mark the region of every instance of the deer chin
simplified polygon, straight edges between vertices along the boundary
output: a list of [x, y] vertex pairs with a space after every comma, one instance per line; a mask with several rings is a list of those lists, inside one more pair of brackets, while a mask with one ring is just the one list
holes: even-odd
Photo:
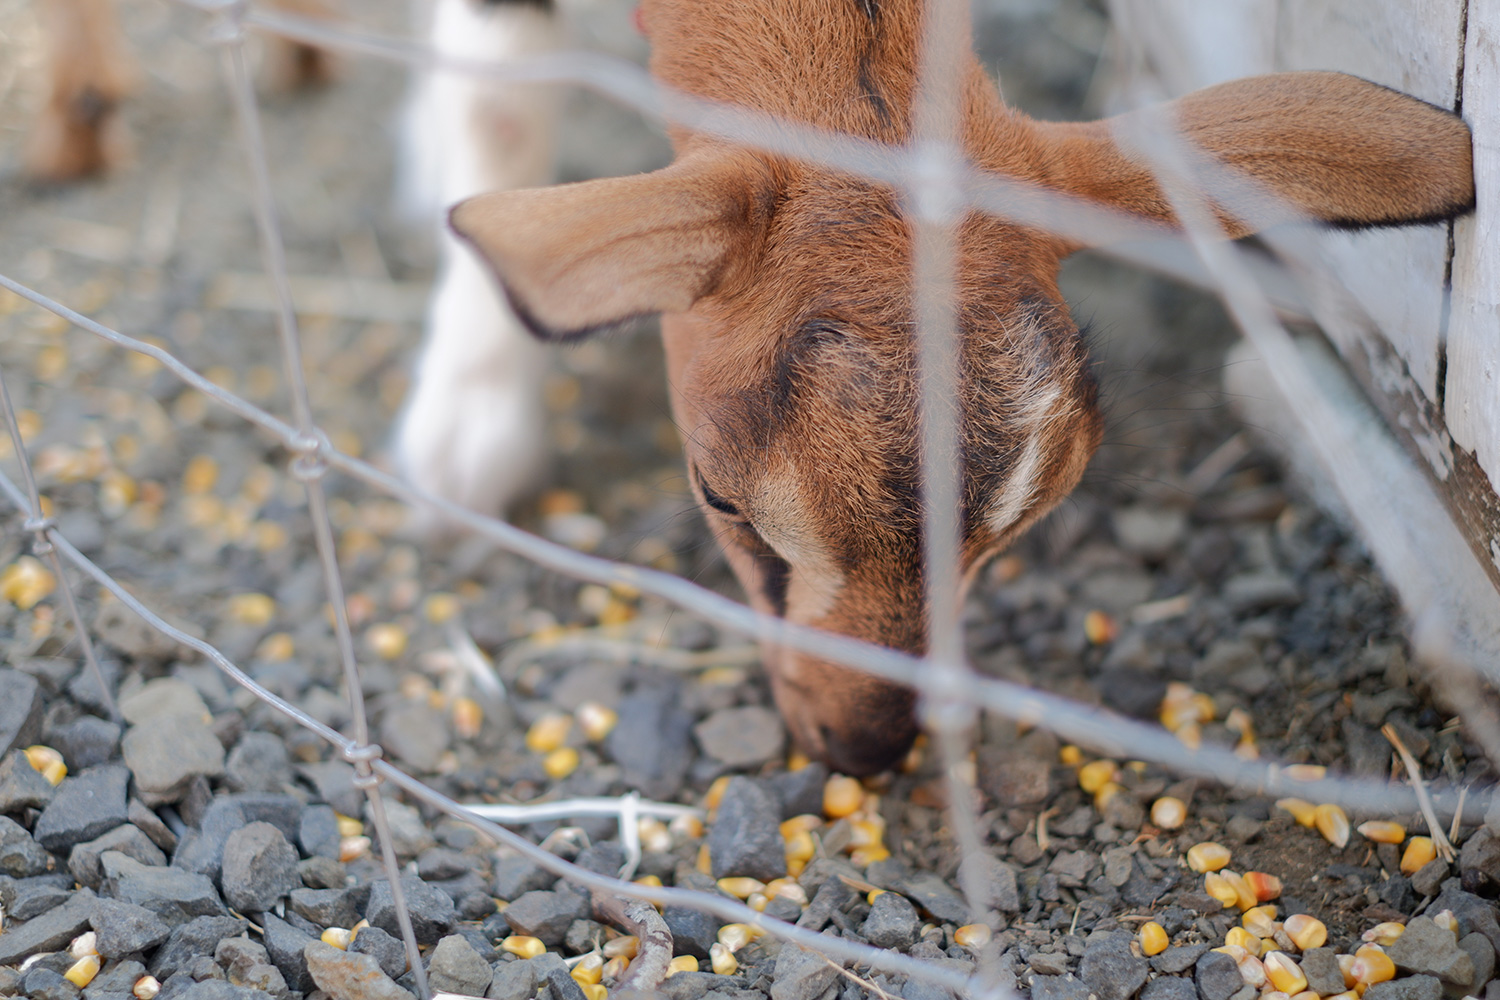
[[916, 694], [913, 689], [789, 650], [769, 646], [763, 655], [770, 671], [774, 698], [796, 744], [809, 756], [825, 761], [834, 771], [859, 777], [875, 774], [895, 767], [909, 750], [919, 731], [916, 713]]

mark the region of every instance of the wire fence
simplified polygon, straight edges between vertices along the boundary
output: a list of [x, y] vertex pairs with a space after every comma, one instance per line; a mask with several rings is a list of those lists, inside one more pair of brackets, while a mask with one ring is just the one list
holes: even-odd
[[[1169, 121], [1147, 121], [1148, 133], [1130, 137], [1151, 159], [1187, 228], [1186, 242], [1167, 240], [1164, 229], [1077, 199], [980, 172], [962, 156], [958, 143], [959, 61], [950, 55], [967, 47], [968, 5], [962, 0], [929, 3], [914, 137], [907, 147], [893, 148], [666, 90], [633, 64], [587, 53], [550, 54], [503, 65], [452, 59], [422, 44], [249, 6], [242, 0], [179, 0], [211, 15], [249, 173], [264, 266], [272, 289], [291, 414], [280, 418], [217, 385], [156, 345], [112, 329], [4, 275], [0, 286], [94, 336], [149, 357], [218, 406], [274, 436], [291, 453], [290, 473], [305, 489], [352, 720], [347, 737], [261, 686], [215, 647], [166, 622], [64, 538], [44, 508], [2, 371], [0, 400], [21, 470], [21, 484], [0, 474], [0, 488], [23, 515], [36, 554], [51, 565], [84, 658], [109, 693], [64, 564], [119, 600], [153, 630], [203, 655], [239, 686], [323, 740], [354, 766], [381, 850], [417, 992], [431, 996], [408, 913], [381, 788], [387, 784], [468, 824], [599, 897], [689, 907], [754, 927], [843, 963], [919, 979], [971, 997], [1006, 997], [989, 953], [972, 975], [777, 921], [740, 903], [687, 890], [646, 886], [582, 870], [501, 825], [602, 811], [619, 817], [627, 854], [637, 854], [636, 818], [680, 809], [626, 799], [485, 812], [452, 800], [391, 765], [372, 741], [324, 481], [334, 470], [408, 503], [428, 506], [474, 534], [543, 567], [581, 580], [628, 586], [733, 631], [912, 686], [941, 759], [955, 840], [966, 857], [982, 851], [979, 824], [963, 765], [979, 710], [1049, 729], [1067, 741], [1260, 794], [1291, 793], [1364, 811], [1411, 812], [1418, 806], [1414, 789], [1385, 782], [1332, 777], [1311, 780], [1274, 762], [1248, 760], [1211, 745], [1190, 751], [1165, 729], [977, 673], [966, 663], [961, 619], [958, 499], [956, 373], [954, 227], [972, 210], [1069, 237], [1109, 235], [1116, 256], [1215, 290], [1267, 361], [1283, 394], [1304, 404], [1294, 408], [1389, 578], [1406, 581], [1408, 610], [1430, 637], [1424, 648], [1441, 651], [1470, 678], [1497, 669], [1483, 629], [1459, 629], [1464, 604], [1450, 577], [1424, 557], [1422, 525], [1403, 524], [1356, 458], [1357, 444], [1309, 375], [1279, 318], [1315, 255], [1288, 236], [1276, 248], [1301, 267], [1281, 271], [1221, 240], [1201, 193], [1228, 190], [1244, 181], [1218, 175], [1179, 146]], [[340, 52], [509, 82], [565, 84], [591, 88], [655, 121], [709, 133], [748, 148], [814, 163], [895, 188], [915, 228], [915, 318], [919, 352], [922, 474], [927, 487], [926, 584], [931, 617], [929, 653], [917, 657], [769, 617], [670, 574], [589, 556], [468, 511], [337, 449], [315, 422], [256, 96], [246, 55], [247, 28]], [[985, 913], [975, 885], [960, 884], [977, 919]], [[1446, 794], [1434, 804], [1443, 816], [1465, 806]]]

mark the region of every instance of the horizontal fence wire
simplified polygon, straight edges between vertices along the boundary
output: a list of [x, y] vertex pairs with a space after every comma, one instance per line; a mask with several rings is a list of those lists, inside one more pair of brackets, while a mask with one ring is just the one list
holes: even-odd
[[[1006, 997], [987, 954], [972, 977], [893, 952], [795, 927], [727, 899], [681, 889], [645, 886], [583, 870], [500, 825], [537, 821], [536, 807], [469, 808], [394, 767], [370, 739], [360, 675], [322, 480], [333, 470], [409, 503], [426, 507], [498, 547], [560, 574], [649, 593], [726, 629], [915, 687], [941, 757], [956, 840], [966, 858], [981, 849], [974, 805], [959, 772], [977, 710], [1050, 730], [1067, 741], [1258, 794], [1292, 793], [1358, 810], [1408, 812], [1418, 805], [1411, 787], [1337, 777], [1301, 781], [1275, 762], [1248, 761], [1212, 745], [1191, 750], [1166, 730], [1024, 686], [979, 675], [965, 662], [960, 615], [957, 528], [956, 412], [950, 390], [957, 372], [953, 341], [954, 227], [968, 210], [979, 211], [1081, 243], [1110, 242], [1115, 257], [1210, 288], [1223, 298], [1246, 333], [1283, 367], [1296, 365], [1276, 311], [1304, 317], [1306, 311], [1285, 271], [1212, 238], [1214, 225], [1202, 208], [1203, 176], [1179, 149], [1168, 122], [1141, 140], [1186, 223], [1187, 237], [1088, 202], [978, 171], [957, 147], [955, 47], [967, 45], [968, 6], [963, 0], [933, 0], [927, 12], [918, 137], [907, 147], [890, 147], [669, 91], [633, 64], [589, 53], [558, 53], [503, 64], [450, 58], [426, 45], [369, 33], [362, 28], [213, 0], [178, 0], [214, 17], [210, 41], [221, 47], [226, 79], [238, 119], [265, 269], [275, 296], [277, 328], [293, 412], [289, 422], [214, 384], [169, 352], [106, 326], [2, 274], [0, 286], [103, 341], [153, 358], [184, 384], [275, 438], [291, 453], [290, 472], [305, 488], [355, 732], [348, 737], [264, 688], [215, 647], [166, 622], [69, 542], [43, 513], [30, 461], [0, 370], [0, 399], [22, 474], [22, 486], [0, 473], [0, 486], [51, 563], [85, 660], [97, 676], [98, 661], [63, 565], [67, 563], [162, 635], [198, 652], [242, 689], [323, 740], [356, 769], [356, 783], [367, 799], [419, 996], [430, 996], [415, 936], [400, 896], [400, 873], [381, 792], [383, 782], [474, 827], [572, 883], [606, 895], [691, 908], [755, 927], [840, 962], [915, 978], [973, 997]], [[916, 325], [920, 356], [923, 473], [935, 499], [927, 511], [929, 605], [934, 609], [931, 650], [920, 658], [761, 614], [674, 575], [590, 556], [453, 504], [333, 447], [313, 419], [265, 146], [245, 51], [245, 27], [344, 53], [395, 61], [425, 70], [473, 74], [499, 82], [555, 83], [589, 87], [655, 121], [713, 134], [739, 145], [840, 170], [899, 190], [916, 228]], [[619, 812], [624, 843], [632, 843], [634, 818], [684, 809], [626, 799], [623, 803], [548, 803], [556, 817]], [[1437, 795], [1438, 813], [1483, 812], [1488, 802]], [[1317, 395], [1317, 388], [1294, 373], [1286, 388]], [[1357, 512], [1374, 500], [1357, 491], [1350, 499]], [[972, 905], [976, 887], [960, 884]]]

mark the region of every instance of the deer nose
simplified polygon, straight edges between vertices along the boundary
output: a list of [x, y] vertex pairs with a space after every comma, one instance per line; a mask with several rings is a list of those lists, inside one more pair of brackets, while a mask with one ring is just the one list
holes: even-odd
[[919, 731], [915, 709], [915, 693], [909, 688], [823, 661], [788, 653], [772, 671], [773, 693], [796, 743], [809, 755], [824, 760], [833, 770], [854, 776], [867, 776], [892, 768], [904, 757]]

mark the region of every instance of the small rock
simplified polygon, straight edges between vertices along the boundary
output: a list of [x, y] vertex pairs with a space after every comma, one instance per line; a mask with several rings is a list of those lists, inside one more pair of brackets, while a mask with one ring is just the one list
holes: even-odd
[[1457, 880], [1450, 880], [1436, 899], [1429, 905], [1428, 910], [1435, 913], [1444, 910], [1452, 910], [1459, 920], [1462, 929], [1467, 932], [1478, 932], [1484, 934], [1496, 948], [1500, 951], [1500, 924], [1497, 920], [1494, 904], [1461, 889]]
[[19, 749], [5, 755], [0, 761], [0, 813], [19, 813], [26, 809], [41, 809], [51, 802], [56, 793], [56, 788], [33, 767]]
[[502, 962], [494, 965], [492, 980], [485, 996], [491, 1000], [531, 1000], [536, 994], [537, 981], [535, 969], [531, 962], [524, 961]]
[[1090, 1000], [1092, 992], [1087, 984], [1071, 975], [1037, 975], [1032, 978], [1031, 1000]]
[[1176, 550], [1186, 530], [1186, 513], [1179, 509], [1135, 505], [1115, 510], [1112, 519], [1114, 534], [1121, 547], [1128, 552], [1150, 560], [1161, 560]]
[[746, 876], [766, 881], [786, 876], [785, 844], [779, 830], [780, 805], [771, 793], [753, 779], [738, 776], [731, 779], [723, 794], [717, 813], [708, 833], [707, 841], [713, 877]]
[[694, 754], [691, 745], [692, 717], [680, 708], [674, 688], [663, 686], [642, 688], [621, 699], [617, 708], [619, 721], [607, 738], [605, 746], [609, 754], [621, 768], [623, 784], [657, 800], [673, 800], [679, 792]]
[[212, 881], [205, 876], [175, 868], [147, 866], [119, 852], [109, 851], [100, 856], [104, 873], [103, 894], [122, 901], [145, 907], [173, 926], [187, 922], [195, 917], [224, 915], [225, 911]]
[[1436, 977], [1424, 975], [1416, 975], [1373, 984], [1367, 988], [1362, 1000], [1438, 1000], [1442, 995], [1442, 984]]
[[68, 872], [81, 884], [97, 889], [105, 875], [99, 858], [107, 851], [117, 851], [149, 866], [165, 866], [168, 858], [161, 850], [143, 831], [131, 824], [125, 823], [91, 841], [76, 845], [68, 856]]
[[303, 884], [309, 889], [341, 889], [346, 887], [348, 877], [345, 865], [334, 859], [315, 855], [298, 863], [298, 872]]
[[[423, 821], [420, 812], [415, 807], [392, 800], [384, 803], [392, 848], [400, 859], [414, 858], [435, 845], [435, 839]], [[372, 818], [367, 816], [366, 829], [373, 833], [376, 828]]]
[[773, 979], [770, 992], [771, 1000], [816, 1000], [839, 976], [838, 970], [819, 954], [786, 942], [782, 947], [775, 961]]
[[1197, 994], [1193, 981], [1185, 977], [1173, 976], [1161, 976], [1146, 984], [1140, 995], [1141, 1000], [1197, 1000]]
[[1210, 946], [1206, 943], [1171, 946], [1150, 960], [1150, 964], [1157, 972], [1174, 975], [1181, 973], [1193, 967], [1200, 957], [1208, 951]]
[[124, 720], [131, 725], [141, 725], [155, 720], [185, 716], [205, 725], [210, 721], [211, 717], [208, 707], [192, 684], [175, 677], [168, 677], [149, 681], [120, 699], [119, 709]]
[[1113, 847], [1103, 851], [1104, 875], [1106, 881], [1116, 888], [1123, 886], [1129, 879], [1133, 869], [1133, 855], [1129, 849], [1121, 847]]
[[[249, 924], [243, 919], [225, 916], [209, 916], [197, 918], [174, 928], [164, 944], [159, 947], [152, 959], [151, 974], [163, 982], [188, 966], [196, 957], [213, 953], [219, 941], [244, 934]], [[277, 920], [273, 915], [267, 915], [266, 920]]]
[[298, 842], [303, 853], [309, 857], [324, 857], [334, 859], [339, 858], [341, 837], [339, 833], [337, 815], [332, 807], [324, 804], [306, 806], [299, 818]]
[[[453, 901], [448, 894], [413, 877], [407, 876], [401, 879], [400, 885], [415, 934], [419, 944], [434, 944], [451, 930], [456, 917]], [[399, 924], [389, 881], [381, 880], [373, 883], [366, 918], [374, 925], [396, 937], [400, 936]], [[553, 944], [561, 940], [560, 935]]]
[[321, 762], [297, 765], [296, 773], [313, 785], [319, 798], [337, 812], [347, 816], [359, 816], [365, 804], [365, 795], [354, 786], [355, 771], [352, 765], [340, 760], [330, 760]]
[[373, 925], [367, 925], [356, 934], [348, 950], [374, 958], [386, 975], [393, 979], [398, 979], [407, 972], [409, 965], [404, 944], [402, 940]]
[[1475, 969], [1472, 960], [1458, 945], [1450, 931], [1440, 927], [1428, 916], [1415, 917], [1407, 923], [1405, 932], [1385, 951], [1399, 970], [1416, 974], [1435, 976], [1453, 985], [1467, 986], [1473, 982]]
[[1085, 949], [1078, 971], [1079, 978], [1089, 985], [1100, 1000], [1124, 1000], [1135, 995], [1146, 981], [1149, 973], [1147, 961], [1131, 953], [1131, 934], [1123, 932], [1102, 934], [1097, 933], [1091, 937]]
[[1234, 576], [1225, 581], [1221, 593], [1223, 599], [1233, 612], [1240, 613], [1262, 610], [1295, 604], [1301, 599], [1301, 593], [1294, 579], [1284, 573], [1273, 571], [1258, 571]]
[[269, 733], [247, 732], [239, 741], [225, 763], [225, 784], [234, 792], [281, 793], [292, 778], [289, 755], [283, 740]]
[[[606, 939], [604, 926], [593, 920], [573, 920], [565, 936], [563, 947], [570, 954], [578, 955], [594, 950]], [[680, 935], [671, 925], [671, 919], [663, 910], [663, 918], [667, 923], [673, 937], [675, 950], [681, 952], [685, 943], [685, 934]], [[711, 937], [710, 942], [717, 938]]]
[[546, 973], [546, 980], [552, 1000], [587, 1000], [580, 984], [572, 978], [567, 969], [563, 968], [553, 968]]
[[587, 898], [564, 887], [556, 891], [535, 891], [526, 893], [514, 900], [502, 913], [503, 918], [515, 933], [539, 938], [549, 947], [556, 947], [562, 943], [572, 922], [577, 919], [588, 919], [591, 911]]
[[710, 958], [709, 950], [717, 940], [720, 921], [712, 915], [688, 907], [668, 906], [663, 909], [662, 916], [672, 936], [675, 954], [690, 954], [702, 961]]
[[321, 942], [271, 913], [265, 913], [260, 916], [264, 930], [263, 942], [271, 961], [282, 974], [289, 988], [306, 993], [314, 987], [314, 980], [310, 972], [306, 956], [306, 949], [311, 944]]
[[0, 874], [16, 878], [24, 878], [44, 874], [48, 869], [50, 859], [47, 852], [21, 825], [6, 817], [0, 816]]
[[64, 779], [51, 802], [42, 812], [35, 825], [33, 833], [37, 841], [48, 850], [62, 853], [76, 844], [91, 840], [127, 821], [126, 792], [131, 773], [117, 765], [103, 765]]
[[269, 961], [268, 953], [263, 945], [244, 937], [232, 937], [221, 940], [215, 947], [213, 953], [214, 961], [225, 970], [230, 980], [234, 981], [239, 973], [255, 965]]
[[1494, 977], [1496, 962], [1496, 951], [1485, 936], [1477, 932], [1472, 932], [1459, 940], [1459, 947], [1469, 956], [1475, 971], [1471, 983], [1461, 986], [1445, 986], [1445, 991], [1450, 997], [1457, 996], [1475, 995]]
[[1034, 952], [1028, 961], [1030, 968], [1037, 974], [1048, 976], [1060, 976], [1068, 974], [1071, 970], [1072, 962], [1070, 956], [1064, 952]]
[[177, 838], [156, 813], [138, 800], [132, 797], [127, 808], [127, 818], [130, 823], [145, 833], [158, 848], [165, 852], [172, 852], [177, 847]]
[[25, 976], [23, 982], [24, 993], [31, 1000], [75, 1000], [79, 995], [79, 989], [61, 974], [50, 968], [39, 966], [31, 969]]
[[1083, 886], [1092, 874], [1097, 861], [1096, 855], [1092, 852], [1081, 850], [1077, 851], [1060, 851], [1053, 859], [1047, 870], [1050, 873], [1057, 874], [1061, 885], [1068, 888], [1077, 888]]
[[237, 911], [250, 913], [267, 911], [280, 899], [302, 885], [297, 870], [298, 854], [277, 827], [265, 822], [252, 822], [232, 833], [227, 839], [223, 858], [221, 882], [226, 902]]
[[1429, 897], [1437, 895], [1444, 881], [1449, 877], [1450, 871], [1448, 863], [1441, 858], [1435, 858], [1409, 877], [1412, 890], [1420, 897]]
[[18, 879], [6, 879], [0, 882], [0, 898], [4, 903], [5, 917], [21, 921], [30, 920], [60, 904], [70, 897], [72, 888], [71, 881], [66, 875], [57, 874]]
[[92, 715], [83, 715], [65, 725], [57, 727], [48, 737], [52, 745], [61, 753], [71, 770], [80, 771], [109, 761], [119, 749], [121, 737], [121, 729], [118, 725]]
[[1234, 959], [1227, 955], [1219, 952], [1209, 951], [1198, 959], [1195, 966], [1195, 980], [1201, 1000], [1228, 1000], [1245, 985]]
[[97, 934], [97, 949], [105, 958], [116, 958], [151, 949], [167, 940], [173, 929], [158, 916], [143, 907], [110, 899], [97, 899], [90, 915], [90, 924]]
[[796, 770], [779, 772], [766, 779], [771, 791], [781, 800], [781, 819], [788, 819], [798, 815], [810, 814], [821, 815], [822, 811], [823, 793], [829, 774], [827, 767], [819, 761]]
[[451, 935], [441, 939], [432, 953], [428, 970], [429, 985], [434, 992], [446, 992], [475, 997], [482, 996], [489, 987], [492, 977], [490, 965], [483, 960], [465, 938], [460, 935]]
[[64, 947], [75, 937], [89, 928], [89, 922], [96, 900], [93, 892], [85, 888], [78, 891], [63, 903], [22, 924], [6, 927], [4, 933], [0, 935], [0, 965], [15, 964], [36, 953], [54, 951]]
[[[111, 962], [90, 982], [88, 1000], [126, 1000], [130, 997], [133, 986], [139, 979], [147, 974], [147, 968], [139, 962], [131, 960]], [[0, 995], [4, 995], [3, 985], [0, 985]]]
[[299, 888], [289, 892], [289, 903], [292, 911], [323, 928], [334, 927], [350, 928], [358, 922], [367, 902], [368, 887], [364, 892], [354, 889], [321, 889]]
[[41, 739], [45, 701], [37, 679], [16, 669], [4, 668], [0, 670], [0, 756], [8, 756], [11, 751], [37, 743]]
[[1500, 837], [1491, 832], [1488, 827], [1481, 827], [1465, 841], [1458, 861], [1462, 888], [1466, 891], [1487, 898], [1493, 898], [1500, 894]]
[[1308, 989], [1322, 996], [1333, 996], [1345, 990], [1342, 973], [1338, 965], [1335, 950], [1327, 946], [1308, 950], [1303, 953], [1300, 964], [1308, 983]]
[[510, 901], [528, 892], [549, 889], [557, 880], [557, 876], [543, 868], [524, 855], [515, 854], [499, 858], [494, 865], [493, 890], [498, 897]]
[[1020, 911], [1020, 898], [1015, 869], [987, 853], [972, 854], [960, 864], [957, 878], [960, 886], [974, 885], [976, 894], [975, 904], [987, 910], [996, 910], [1010, 915]]
[[135, 780], [137, 792], [146, 805], [155, 806], [179, 801], [196, 777], [217, 778], [223, 773], [225, 758], [224, 748], [208, 725], [198, 715], [181, 714], [153, 716], [151, 723], [131, 726], [122, 739], [121, 748], [125, 763]]
[[961, 925], [968, 922], [971, 915], [967, 903], [947, 882], [933, 872], [921, 872], [902, 878], [894, 887], [939, 920]]
[[859, 932], [872, 944], [880, 948], [903, 950], [910, 947], [917, 939], [921, 922], [914, 906], [897, 892], [882, 892], [875, 900]]
[[693, 728], [694, 735], [705, 754], [733, 769], [753, 769], [783, 754], [785, 734], [779, 715], [769, 708], [753, 705], [718, 710]]
[[414, 1000], [413, 995], [399, 986], [384, 973], [377, 962], [370, 956], [338, 949], [314, 939], [305, 946], [305, 958], [309, 972], [314, 982], [334, 1000]]
[[985, 746], [980, 748], [977, 758], [978, 782], [981, 789], [999, 805], [1005, 807], [1034, 805], [1045, 801], [1051, 793], [1051, 762], [1016, 754], [1011, 747]]

